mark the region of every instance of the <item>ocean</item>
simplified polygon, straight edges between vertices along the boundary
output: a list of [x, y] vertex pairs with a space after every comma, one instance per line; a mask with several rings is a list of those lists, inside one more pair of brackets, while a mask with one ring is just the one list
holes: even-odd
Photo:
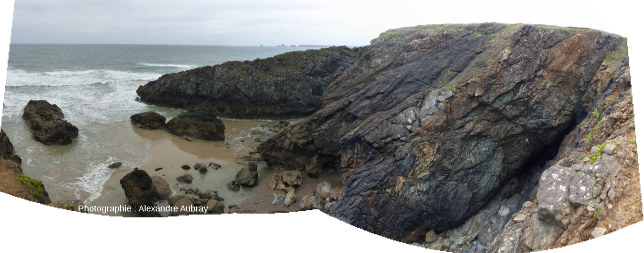
[[[176, 192], [179, 188], [172, 177], [180, 172], [168, 170], [186, 164], [213, 161], [229, 167], [229, 172], [240, 166], [234, 160], [252, 148], [244, 143], [252, 142], [250, 132], [265, 131], [261, 126], [263, 121], [249, 121], [226, 119], [226, 142], [197, 141], [193, 144], [159, 130], [150, 131], [132, 128], [128, 118], [133, 114], [152, 110], [161, 113], [169, 119], [179, 114], [180, 110], [148, 105], [135, 101], [137, 87], [168, 73], [178, 72], [202, 66], [214, 65], [233, 60], [250, 60], [268, 57], [289, 51], [311, 49], [303, 47], [246, 47], [212, 46], [148, 45], [49, 45], [11, 44], [10, 49], [2, 119], [2, 127], [14, 145], [17, 153], [23, 160], [22, 168], [26, 175], [42, 180], [53, 201], [79, 199], [88, 202], [95, 202], [104, 199], [103, 204], [118, 204], [124, 200], [116, 177], [135, 167], [150, 170], [150, 174], [156, 173], [165, 177]], [[65, 119], [79, 128], [79, 136], [72, 144], [64, 146], [47, 146], [33, 140], [30, 130], [21, 117], [23, 109], [29, 100], [42, 100], [57, 104], [65, 114]], [[238, 193], [221, 193], [226, 181], [230, 181], [234, 174], [229, 173], [216, 175], [197, 175], [194, 185], [211, 188], [230, 198], [245, 194], [244, 189]], [[120, 160], [124, 165], [120, 172], [108, 169], [107, 165]], [[166, 169], [156, 172], [152, 172], [153, 167], [166, 165]]]

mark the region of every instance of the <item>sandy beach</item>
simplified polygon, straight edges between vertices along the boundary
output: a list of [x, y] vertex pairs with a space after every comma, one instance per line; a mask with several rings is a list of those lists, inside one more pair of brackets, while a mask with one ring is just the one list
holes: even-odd
[[[224, 120], [226, 124], [226, 131], [227, 139], [223, 142], [206, 141], [194, 139], [187, 140], [179, 136], [173, 135], [163, 130], [149, 130], [133, 128], [137, 135], [148, 142], [151, 148], [149, 152], [149, 159], [141, 165], [136, 167], [145, 171], [151, 176], [159, 176], [163, 178], [170, 184], [173, 194], [182, 194], [180, 188], [197, 188], [202, 191], [217, 191], [219, 196], [224, 198], [225, 206], [238, 205], [253, 193], [252, 187], [241, 187], [240, 191], [234, 192], [227, 189], [226, 184], [234, 179], [237, 172], [245, 163], [242, 157], [253, 151], [259, 143], [255, 139], [269, 138], [264, 126], [270, 122], [245, 120]], [[103, 186], [100, 196], [88, 204], [103, 206], [124, 204], [126, 200], [124, 192], [119, 182], [121, 178], [133, 170], [133, 166], [128, 166], [117, 168]], [[203, 174], [193, 168], [196, 163], [208, 164], [213, 163], [221, 165], [219, 169], [209, 168], [207, 173]], [[179, 183], [176, 178], [185, 174], [190, 174], [194, 178], [192, 184]], [[183, 164], [192, 167], [188, 170], [182, 169]]]

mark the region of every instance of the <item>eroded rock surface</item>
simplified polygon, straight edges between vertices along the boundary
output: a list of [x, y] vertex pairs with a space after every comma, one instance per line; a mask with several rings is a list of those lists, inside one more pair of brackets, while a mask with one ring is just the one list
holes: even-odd
[[275, 56], [270, 58], [251, 61], [232, 61], [219, 65], [204, 67], [172, 74], [168, 74], [137, 89], [137, 93], [142, 101], [162, 106], [179, 107], [189, 109], [198, 105], [207, 107], [215, 111], [219, 116], [251, 118], [286, 117], [310, 114], [322, 106], [322, 95], [327, 86], [337, 78], [354, 60], [357, 49], [350, 49], [346, 47], [332, 47], [319, 50], [312, 50], [291, 52]]
[[329, 207], [327, 213], [361, 228], [392, 238], [400, 239], [415, 231], [443, 230], [458, 226], [483, 207], [507, 179], [523, 170], [529, 160], [563, 138], [579, 120], [587, 116], [593, 107], [594, 99], [603, 99], [608, 90], [630, 90], [630, 85], [606, 85], [614, 76], [607, 74], [596, 81], [605, 59], [625, 47], [623, 38], [594, 30], [526, 25], [481, 24], [424, 26], [387, 31], [361, 51], [357, 61], [324, 92], [324, 107], [260, 145], [258, 150], [270, 164], [279, 164], [291, 168], [305, 168], [310, 174], [331, 167], [344, 169], [345, 196]]
[[46, 145], [63, 145], [70, 144], [73, 138], [78, 137], [78, 128], [64, 119], [64, 115], [61, 109], [56, 105], [43, 100], [30, 100], [24, 109], [22, 117], [32, 130], [34, 139]]

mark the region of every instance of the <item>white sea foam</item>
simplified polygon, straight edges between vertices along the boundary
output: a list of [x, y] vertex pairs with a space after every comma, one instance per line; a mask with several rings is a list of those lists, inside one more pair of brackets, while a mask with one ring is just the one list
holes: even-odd
[[145, 66], [155, 67], [159, 67], [178, 68], [193, 68], [198, 67], [194, 65], [176, 64], [170, 64], [154, 63], [138, 62], [137, 64]]
[[101, 196], [101, 193], [103, 189], [103, 186], [111, 176], [114, 171], [106, 167], [113, 162], [111, 158], [110, 162], [98, 163], [91, 162], [88, 167], [84, 174], [78, 178], [78, 181], [70, 184], [71, 187], [77, 197], [80, 198], [80, 193], [84, 192], [89, 194], [88, 201], [92, 201]]
[[107, 84], [122, 81], [151, 81], [158, 78], [163, 74], [145, 72], [141, 73], [102, 69], [96, 70], [70, 71], [31, 72], [18, 69], [9, 69], [7, 73], [7, 81], [6, 86], [71, 86], [78, 85], [101, 84]]

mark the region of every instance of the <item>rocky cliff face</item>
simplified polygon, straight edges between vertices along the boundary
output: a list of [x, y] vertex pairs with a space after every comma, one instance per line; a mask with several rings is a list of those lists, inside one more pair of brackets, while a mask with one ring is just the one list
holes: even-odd
[[[387, 31], [361, 51], [357, 60], [323, 93], [323, 108], [262, 144], [258, 150], [268, 162], [313, 172], [329, 168], [339, 168], [344, 171], [343, 180], [346, 194], [326, 211], [333, 216], [359, 227], [387, 237], [402, 239], [412, 234], [433, 229], [440, 232], [460, 225], [484, 207], [512, 178], [531, 167], [551, 149], [556, 149], [563, 139], [567, 149], [562, 150], [557, 157], [567, 156], [566, 150], [573, 150], [579, 160], [561, 165], [571, 178], [582, 178], [582, 157], [590, 155], [590, 147], [606, 140], [609, 135], [597, 136], [599, 131], [592, 132], [592, 140], [583, 142], [588, 133], [578, 133], [571, 138], [571, 131], [596, 127], [587, 118], [606, 113], [602, 103], [608, 99], [629, 103], [630, 82], [624, 38], [594, 30], [523, 25], [480, 24], [423, 26]], [[557, 206], [553, 208], [539, 204], [537, 208], [541, 218], [553, 220], [560, 228], [562, 216], [569, 213]], [[589, 200], [576, 188], [573, 199], [572, 206], [585, 206]], [[611, 129], [615, 123], [629, 120], [605, 120], [599, 126]], [[554, 239], [547, 244], [532, 249], [553, 246]], [[604, 183], [588, 179], [596, 186]], [[548, 181], [541, 179], [539, 189]]]
[[[566, 245], [602, 235], [641, 220], [642, 216], [626, 38], [590, 29], [523, 25], [488, 24], [419, 26], [386, 31], [364, 48], [354, 50], [336, 48], [294, 53], [246, 63], [236, 62], [169, 75], [138, 89], [142, 100], [166, 105], [188, 107], [205, 102], [227, 116], [264, 117], [312, 113], [259, 146], [258, 151], [270, 165], [305, 170], [313, 176], [330, 169], [343, 171], [344, 196], [322, 211], [373, 233], [437, 249], [465, 252], [524, 252]], [[262, 92], [270, 95], [259, 99]], [[306, 60], [290, 59], [297, 56]], [[326, 71], [308, 71], [321, 68]]]
[[0, 130], [0, 191], [21, 198], [43, 204], [51, 204], [51, 201], [47, 192], [41, 181], [34, 179], [23, 174], [21, 167], [21, 158], [15, 154], [14, 147], [3, 130]]
[[234, 61], [210, 67], [204, 67], [172, 74], [168, 74], [137, 89], [137, 93], [142, 101], [153, 104], [172, 107], [189, 108], [200, 106], [214, 110], [218, 116], [246, 118], [290, 117], [310, 114], [322, 106], [322, 94], [329, 84], [342, 74], [345, 69], [353, 62], [358, 50], [345, 47], [332, 47], [319, 50], [310, 50], [285, 53], [271, 58], [240, 62]]

